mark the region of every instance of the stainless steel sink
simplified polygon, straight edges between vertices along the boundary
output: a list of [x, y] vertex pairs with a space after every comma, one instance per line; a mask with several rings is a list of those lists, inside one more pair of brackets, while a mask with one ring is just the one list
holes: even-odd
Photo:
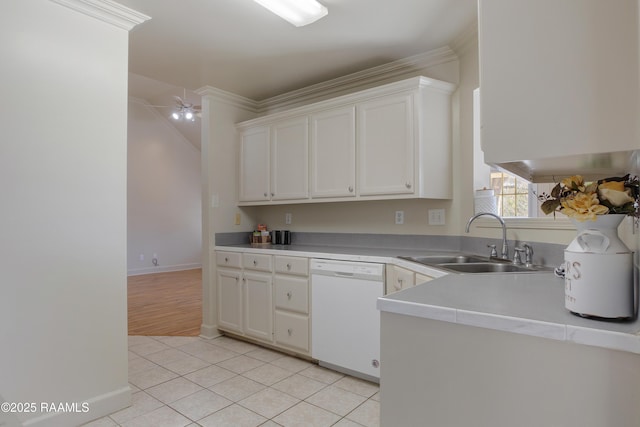
[[535, 272], [541, 270], [531, 267], [529, 267], [507, 263], [497, 262], [476, 262], [472, 263], [461, 264], [447, 263], [437, 264], [437, 267], [446, 268], [444, 269], [453, 270], [462, 273], [489, 273], [512, 272]]
[[548, 267], [533, 265], [517, 265], [505, 260], [494, 258], [488, 258], [474, 255], [458, 254], [444, 254], [440, 255], [430, 255], [413, 257], [403, 256], [399, 258], [437, 268], [448, 270], [459, 273], [529, 273], [552, 270]]
[[489, 259], [478, 256], [468, 255], [464, 255], [432, 255], [416, 257], [400, 257], [400, 258], [427, 265], [456, 263], [455, 264], [463, 263], [478, 262], [485, 262]]

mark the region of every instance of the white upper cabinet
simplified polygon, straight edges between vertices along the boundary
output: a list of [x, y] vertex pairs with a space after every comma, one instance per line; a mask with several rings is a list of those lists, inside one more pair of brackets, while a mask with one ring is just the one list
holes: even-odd
[[255, 202], [268, 202], [272, 200], [295, 200], [308, 198], [309, 191], [308, 180], [308, 121], [306, 117], [284, 120], [270, 125], [260, 125], [242, 130], [240, 140], [239, 201], [249, 205]]
[[[603, 1], [599, 0], [479, 0], [479, 41], [481, 108], [481, 140], [486, 162], [497, 164], [522, 161], [520, 167], [538, 167], [542, 170], [554, 166], [544, 162], [524, 162], [530, 160], [640, 149], [638, 1], [634, 0]], [[580, 166], [583, 173], [595, 166], [607, 166], [592, 159]], [[559, 172], [563, 164], [568, 169], [581, 162], [568, 159], [560, 162]]]
[[355, 106], [346, 106], [348, 107], [328, 110], [311, 115], [311, 197], [316, 198], [339, 197], [355, 197], [356, 171], [355, 110]]
[[[456, 87], [452, 84], [423, 77], [413, 78], [237, 124], [241, 134], [240, 171], [240, 205], [253, 205], [294, 202], [298, 203], [348, 200], [375, 200], [399, 198], [426, 198], [447, 199], [452, 197], [451, 120], [451, 94]], [[251, 163], [260, 163], [261, 156], [270, 156], [266, 172], [262, 163], [253, 170]], [[247, 153], [247, 145], [260, 146], [260, 153]], [[268, 144], [270, 134], [270, 151], [264, 148]], [[265, 128], [270, 130], [265, 138]]]
[[240, 202], [268, 201], [270, 197], [270, 134], [268, 126], [258, 126], [246, 129], [241, 133], [240, 144], [239, 196]]
[[271, 126], [271, 200], [292, 200], [308, 198], [309, 193], [308, 150], [308, 120], [306, 116], [278, 122]]
[[404, 94], [399, 96], [386, 97], [363, 103], [358, 104], [358, 146], [359, 194], [365, 196], [371, 195], [412, 194], [414, 190], [414, 151], [415, 143], [414, 132], [413, 99], [412, 94]]

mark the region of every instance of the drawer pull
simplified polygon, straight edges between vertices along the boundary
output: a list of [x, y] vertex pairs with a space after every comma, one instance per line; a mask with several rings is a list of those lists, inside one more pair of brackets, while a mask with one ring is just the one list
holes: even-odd
[[264, 197], [268, 197], [268, 193], [265, 192], [264, 195]]
[[258, 263], [257, 260], [253, 260], [253, 265], [256, 266], [257, 266]]
[[407, 182], [405, 185], [407, 189], [410, 189], [412, 185], [411, 184], [410, 182]]
[[228, 263], [229, 261], [228, 257], [225, 257], [224, 259], [225, 263]]
[[288, 292], [286, 293], [288, 294], [286, 294], [289, 300], [291, 300], [292, 296], [292, 292], [290, 291]]
[[288, 335], [291, 336], [292, 336], [293, 331], [290, 327], [287, 331], [288, 331]]
[[290, 263], [289, 262], [286, 266], [287, 270], [291, 270], [291, 268], [292, 268]]

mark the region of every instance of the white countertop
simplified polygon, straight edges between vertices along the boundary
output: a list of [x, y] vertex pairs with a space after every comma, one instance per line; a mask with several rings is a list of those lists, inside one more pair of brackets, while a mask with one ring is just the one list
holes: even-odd
[[296, 245], [274, 246], [258, 248], [248, 245], [216, 246], [216, 250], [239, 252], [258, 252], [276, 255], [284, 255], [391, 264], [401, 266], [438, 279], [402, 291], [384, 296], [378, 300], [378, 308], [382, 311], [528, 335], [631, 352], [640, 354], [640, 320], [629, 322], [611, 322], [582, 318], [572, 314], [564, 307], [564, 281], [550, 273], [449, 274], [444, 271], [397, 258], [397, 256], [409, 256], [439, 254], [447, 251], [430, 251], [387, 248], [360, 248]]
[[564, 306], [564, 281], [550, 273], [536, 273], [464, 274], [452, 274], [406, 290], [383, 297], [378, 300], [378, 308], [382, 311], [407, 315], [552, 339], [631, 352], [640, 354], [640, 321], [624, 322], [610, 322], [584, 318], [571, 314]]

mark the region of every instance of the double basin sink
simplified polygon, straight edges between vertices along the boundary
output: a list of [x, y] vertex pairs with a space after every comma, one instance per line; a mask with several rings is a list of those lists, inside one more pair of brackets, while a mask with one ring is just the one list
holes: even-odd
[[432, 255], [412, 257], [410, 256], [400, 256], [399, 258], [429, 266], [459, 273], [530, 273], [551, 270], [547, 267], [534, 265], [514, 264], [512, 262], [498, 258], [488, 258], [474, 255], [454, 254], [448, 255]]

